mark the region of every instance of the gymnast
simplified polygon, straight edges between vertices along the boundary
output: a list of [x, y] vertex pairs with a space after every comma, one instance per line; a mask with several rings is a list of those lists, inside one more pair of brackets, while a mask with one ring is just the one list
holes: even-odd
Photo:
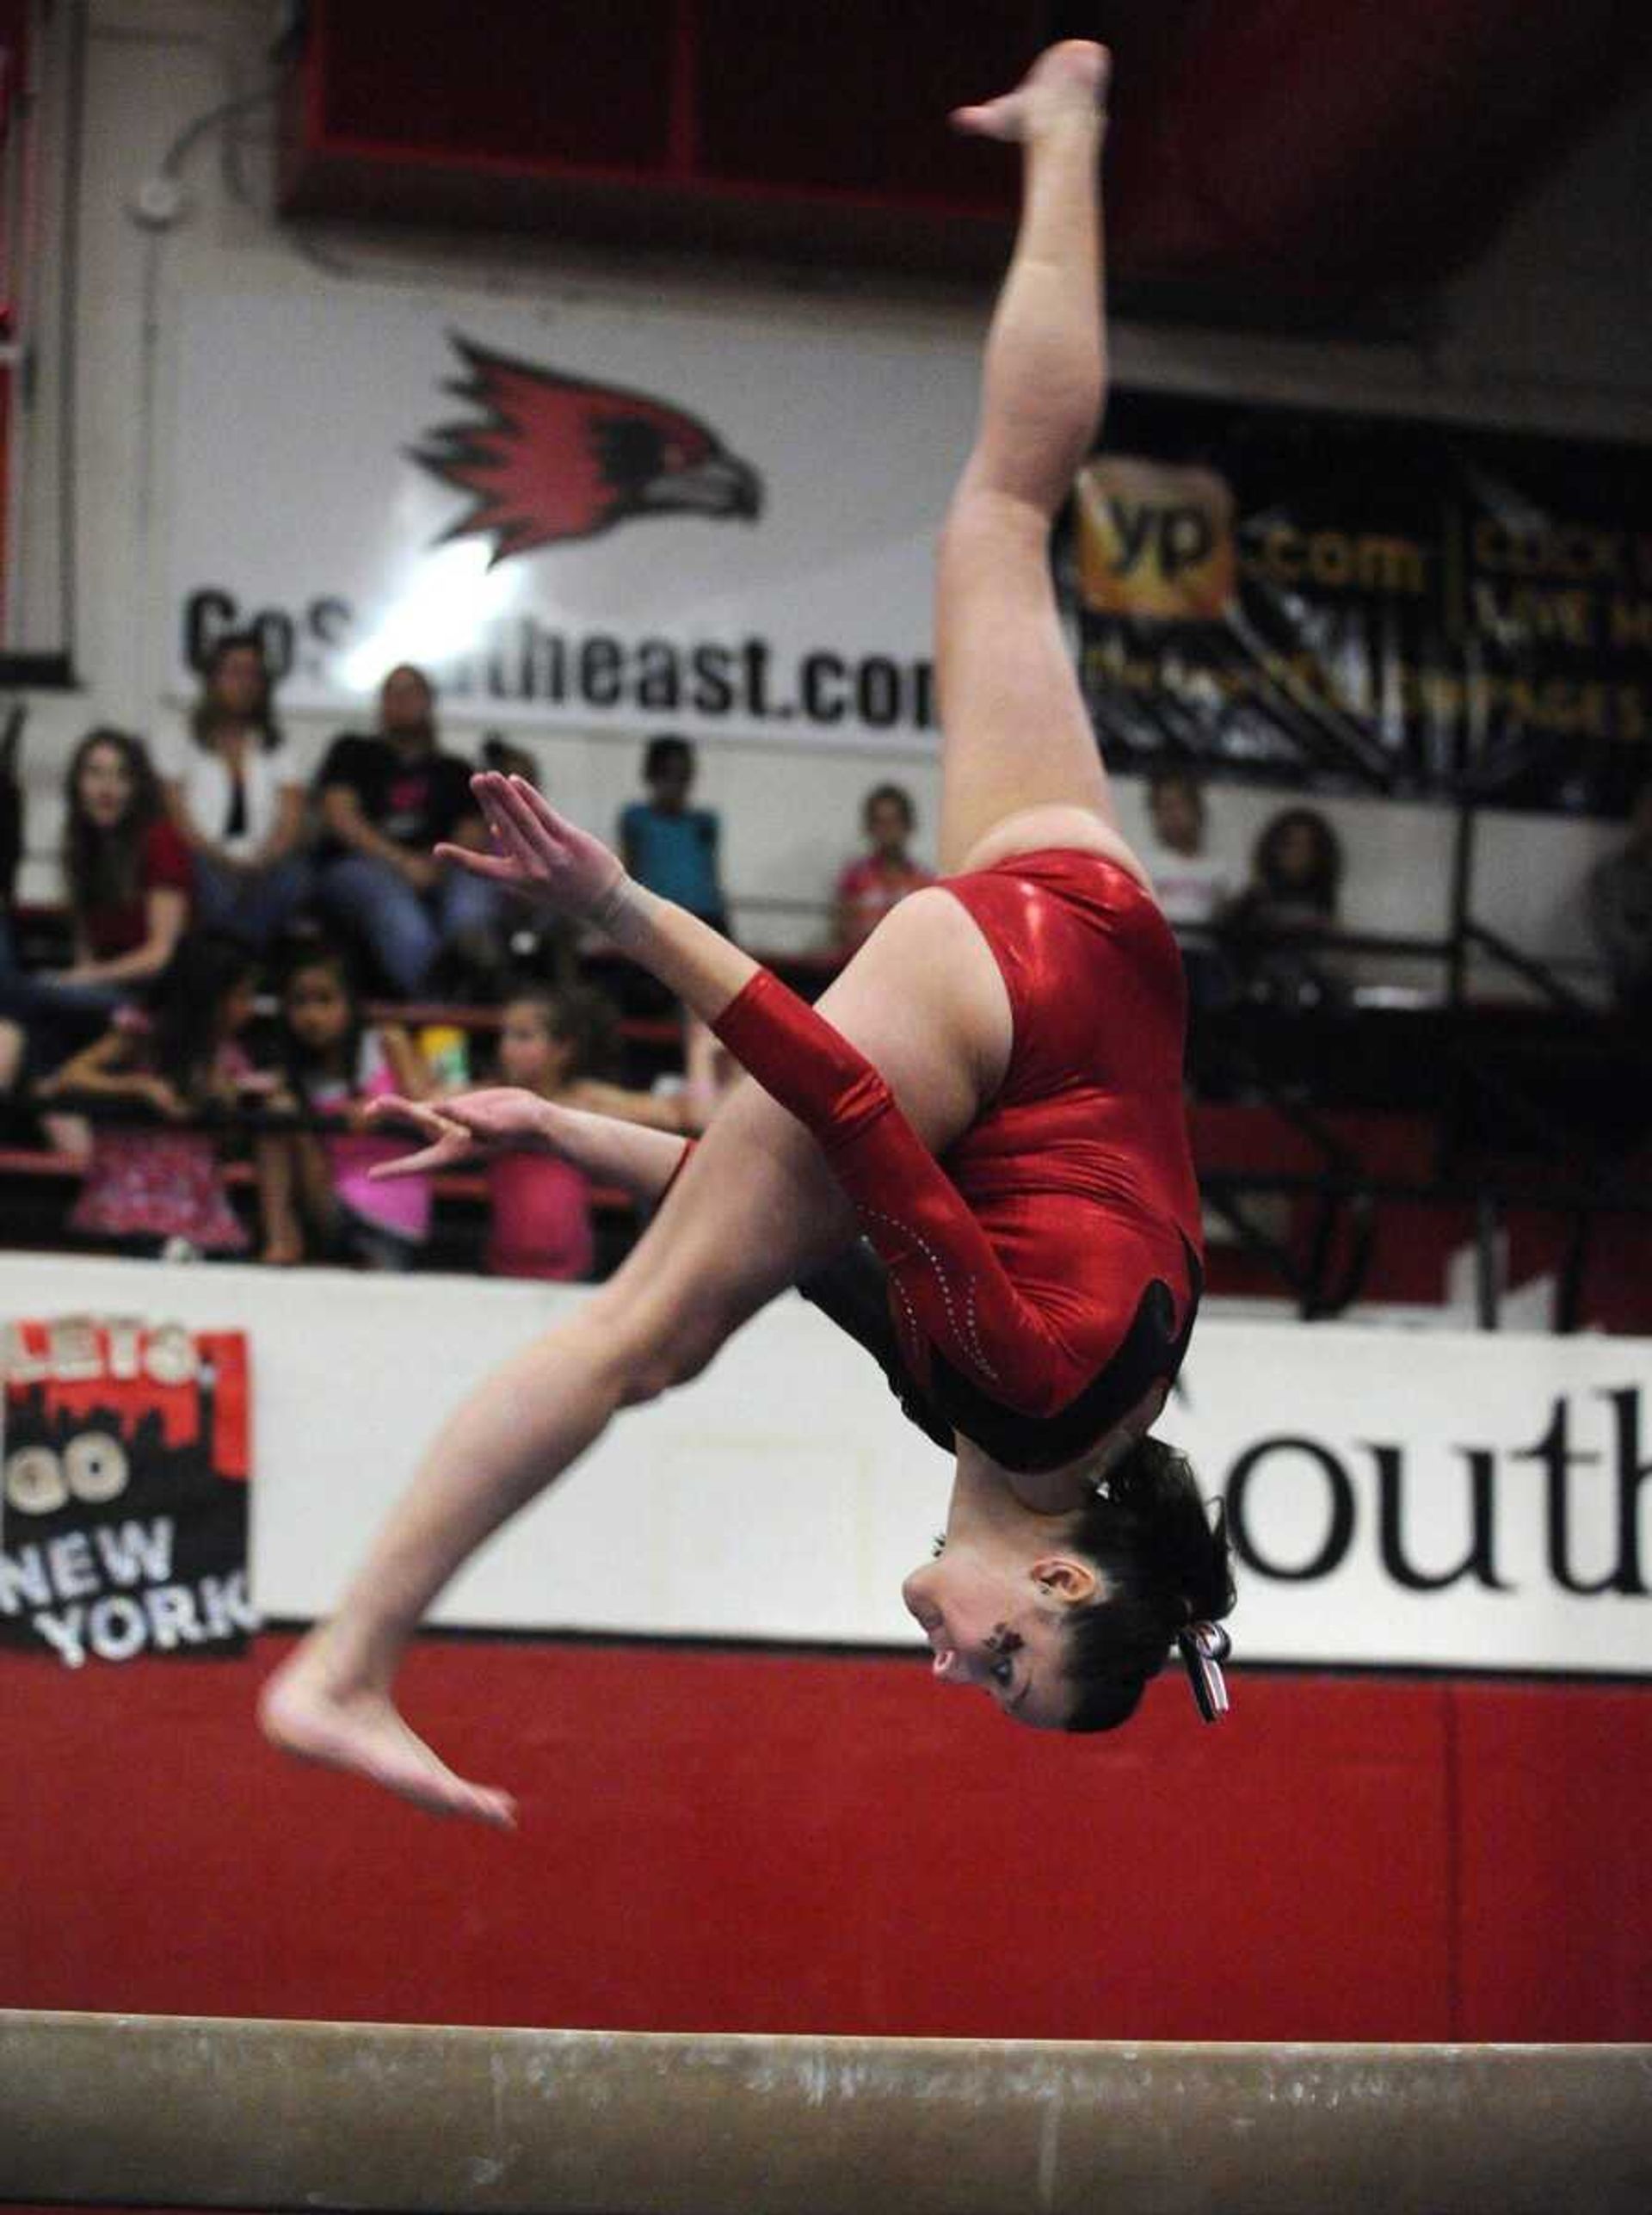
[[938, 546], [935, 657], [943, 737], [942, 881], [894, 908], [812, 1011], [708, 926], [634, 884], [607, 848], [564, 819], [523, 780], [486, 773], [472, 781], [492, 850], [441, 849], [442, 858], [601, 931], [685, 1000], [746, 1071], [697, 1146], [498, 1089], [402, 1111], [427, 1140], [410, 1171], [539, 1144], [663, 1199], [646, 1232], [613, 1279], [485, 1381], [447, 1421], [332, 1619], [311, 1634], [265, 1687], [263, 1727], [286, 1749], [361, 1774], [434, 1811], [509, 1826], [511, 1798], [454, 1774], [399, 1716], [392, 1692], [400, 1653], [438, 1593], [480, 1545], [588, 1448], [614, 1414], [693, 1377], [751, 1314], [795, 1282], [874, 1351], [911, 1417], [957, 1456], [943, 1549], [902, 1588], [944, 1682], [977, 1687], [1021, 1724], [1091, 1731], [1125, 1721], [1174, 1647], [1208, 1719], [1223, 1708], [1221, 1618], [1233, 1605], [1227, 1539], [1181, 1456], [1148, 1435], [1180, 1365], [1199, 1297], [1199, 1208], [1180, 1093], [1185, 998], [1177, 949], [1119, 824], [1059, 626], [1047, 555], [1048, 530], [1088, 448], [1106, 387], [1097, 172], [1109, 62], [1103, 47], [1069, 40], [1047, 50], [1015, 91], [954, 115], [957, 126], [1023, 146], [1020, 231], [986, 344], [979, 426]]

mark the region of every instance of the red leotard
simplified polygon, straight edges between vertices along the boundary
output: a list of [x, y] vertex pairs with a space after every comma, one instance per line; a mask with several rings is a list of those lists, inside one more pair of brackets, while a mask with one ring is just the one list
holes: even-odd
[[1151, 895], [1123, 867], [1088, 852], [1050, 848], [945, 881], [991, 947], [1008, 988], [1014, 1028], [1009, 1065], [1001, 1093], [940, 1162], [924, 1147], [874, 1067], [823, 1018], [761, 971], [714, 1027], [734, 1056], [817, 1138], [887, 1271], [903, 1360], [921, 1384], [930, 1380], [934, 1356], [996, 1406], [1032, 1419], [1056, 1416], [1095, 1384], [1120, 1349], [1155, 1280], [1168, 1288], [1177, 1324], [1156, 1373], [1173, 1374], [1197, 1295], [1199, 1209], [1180, 1095], [1186, 994], [1177, 947]]

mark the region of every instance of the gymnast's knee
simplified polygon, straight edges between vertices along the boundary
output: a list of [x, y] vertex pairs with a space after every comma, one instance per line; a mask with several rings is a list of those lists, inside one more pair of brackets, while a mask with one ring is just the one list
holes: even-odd
[[1023, 565], [1043, 583], [1047, 573], [1047, 540], [1051, 517], [1070, 488], [1071, 476], [1051, 471], [1035, 479], [1006, 473], [979, 456], [971, 462], [954, 493], [937, 535], [937, 562], [943, 571], [983, 570], [1001, 577], [1005, 565]]
[[607, 1359], [613, 1364], [620, 1407], [642, 1405], [694, 1379], [709, 1365], [729, 1332], [713, 1312], [687, 1317], [650, 1318], [643, 1325], [620, 1329], [607, 1344]]
[[937, 617], [944, 638], [964, 624], [977, 628], [983, 622], [1012, 626], [1031, 620], [1045, 625], [1053, 616], [1056, 602], [1048, 551], [1051, 521], [1059, 503], [1052, 478], [1048, 503], [1023, 491], [1008, 491], [985, 482], [960, 487], [942, 523], [936, 545]]

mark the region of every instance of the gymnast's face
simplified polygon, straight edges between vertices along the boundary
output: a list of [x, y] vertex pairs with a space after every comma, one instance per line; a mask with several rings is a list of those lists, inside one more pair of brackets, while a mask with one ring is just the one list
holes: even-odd
[[949, 1546], [936, 1558], [906, 1577], [902, 1599], [929, 1639], [936, 1681], [983, 1694], [1018, 1723], [1036, 1728], [1063, 1728], [1076, 1695], [1065, 1672], [1065, 1619], [1070, 1608], [1095, 1601], [1100, 1585], [1095, 1570], [1080, 1556], [977, 1542]]

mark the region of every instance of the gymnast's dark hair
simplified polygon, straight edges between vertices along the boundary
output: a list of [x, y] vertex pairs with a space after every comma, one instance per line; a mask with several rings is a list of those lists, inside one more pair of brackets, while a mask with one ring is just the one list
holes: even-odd
[[1065, 1675], [1079, 1689], [1067, 1730], [1091, 1733], [1116, 1728], [1133, 1715], [1148, 1682], [1164, 1665], [1178, 1633], [1193, 1621], [1217, 1622], [1236, 1603], [1224, 1513], [1219, 1506], [1211, 1519], [1186, 1457], [1162, 1441], [1147, 1436], [1107, 1473], [1105, 1489], [1085, 1505], [1071, 1545], [1100, 1570], [1108, 1596], [1068, 1616]]

